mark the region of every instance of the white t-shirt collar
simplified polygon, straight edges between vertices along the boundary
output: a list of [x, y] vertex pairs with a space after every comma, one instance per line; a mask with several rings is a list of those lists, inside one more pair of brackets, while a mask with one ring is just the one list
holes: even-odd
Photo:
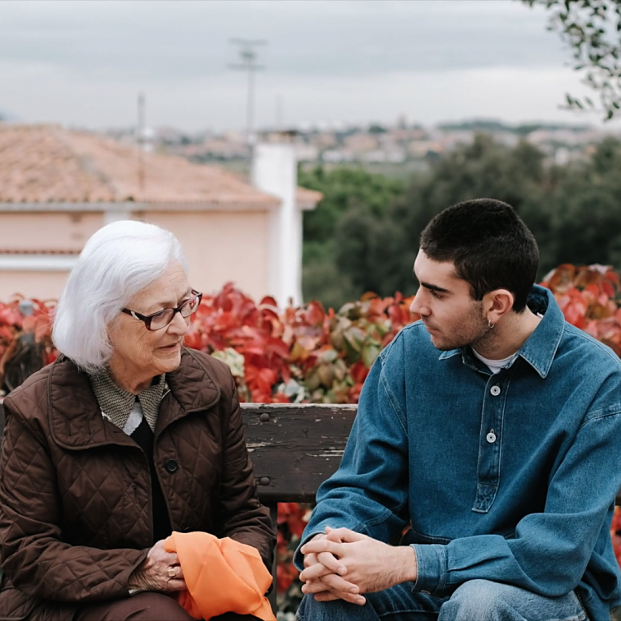
[[493, 374], [499, 373], [503, 368], [510, 367], [518, 356], [519, 351], [501, 360], [496, 360], [487, 358], [478, 353], [475, 349], [471, 347], [473, 354], [481, 361], [491, 370]]

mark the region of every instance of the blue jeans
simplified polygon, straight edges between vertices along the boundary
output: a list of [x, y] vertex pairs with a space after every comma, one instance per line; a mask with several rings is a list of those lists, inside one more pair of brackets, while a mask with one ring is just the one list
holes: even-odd
[[547, 598], [514, 586], [483, 580], [472, 580], [461, 585], [450, 597], [440, 598], [413, 591], [409, 585], [402, 584], [378, 593], [364, 594], [368, 602], [362, 607], [339, 600], [332, 602], [316, 602], [312, 596], [305, 596], [300, 605], [297, 615], [298, 621], [376, 621], [383, 619], [390, 621], [588, 621], [587, 615], [580, 601], [574, 592], [557, 598]]

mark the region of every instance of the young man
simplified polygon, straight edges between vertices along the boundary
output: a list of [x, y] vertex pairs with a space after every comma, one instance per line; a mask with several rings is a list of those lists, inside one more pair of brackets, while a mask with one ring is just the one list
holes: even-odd
[[[534, 237], [508, 204], [484, 199], [459, 203], [436, 216], [424, 230], [414, 268], [420, 287], [412, 307], [422, 320], [403, 329], [376, 361], [364, 385], [355, 422], [339, 470], [318, 490], [317, 503], [296, 558], [306, 594], [298, 612], [299, 620], [329, 620], [550, 621], [609, 620], [611, 608], [621, 603], [621, 573], [614, 556], [609, 532], [615, 496], [621, 484], [621, 361], [610, 349], [566, 322], [550, 291], [534, 285], [539, 253]], [[398, 546], [401, 534], [410, 520], [412, 526]]]

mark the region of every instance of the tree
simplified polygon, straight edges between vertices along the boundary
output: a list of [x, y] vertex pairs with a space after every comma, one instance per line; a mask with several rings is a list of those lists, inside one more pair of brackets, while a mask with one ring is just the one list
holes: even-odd
[[324, 242], [333, 237], [336, 224], [347, 210], [353, 206], [367, 205], [375, 215], [379, 215], [384, 213], [389, 203], [404, 193], [404, 182], [389, 178], [383, 175], [369, 173], [362, 168], [340, 167], [329, 170], [320, 165], [309, 171], [300, 168], [298, 175], [298, 184], [306, 188], [319, 191], [324, 195], [314, 211], [304, 212], [304, 242]]
[[584, 82], [598, 93], [600, 101], [599, 107], [588, 97], [580, 98], [567, 94], [566, 99], [568, 108], [601, 110], [606, 120], [619, 116], [621, 103], [621, 0], [522, 0], [531, 6], [536, 5], [544, 5], [550, 12], [549, 29], [558, 32], [561, 38], [571, 49], [574, 69], [585, 73]]
[[[404, 182], [368, 172], [361, 168], [339, 167], [332, 170], [319, 166], [309, 171], [299, 170], [298, 181], [301, 186], [322, 192], [323, 198], [314, 211], [304, 212], [303, 281], [303, 292], [305, 300], [318, 299], [327, 307], [339, 308], [347, 302], [358, 297], [368, 289], [366, 282], [362, 282], [350, 265], [343, 269], [343, 262], [337, 259], [337, 251], [342, 235], [337, 236], [336, 229], [344, 231], [341, 221], [346, 218], [345, 229], [358, 213], [362, 221], [361, 227], [369, 226], [373, 227], [382, 220], [390, 204], [402, 196], [405, 189]], [[346, 244], [355, 243], [357, 248], [361, 246], [365, 237], [357, 226], [355, 235], [351, 234]], [[343, 251], [339, 248], [338, 255], [343, 256]]]
[[621, 141], [610, 138], [600, 143], [589, 160], [569, 165], [559, 172], [559, 179], [544, 208], [548, 211], [552, 233], [546, 241], [546, 269], [562, 263], [588, 264], [593, 263], [611, 264], [618, 270], [621, 266], [621, 179], [618, 172], [621, 168]]
[[[413, 255], [404, 254], [403, 250], [406, 246], [400, 223], [384, 214], [379, 217], [367, 207], [361, 205], [358, 209], [349, 209], [339, 222], [335, 232], [335, 261], [340, 273], [347, 275], [358, 295], [370, 291], [382, 296], [392, 296], [398, 290], [407, 295], [413, 294], [416, 288], [412, 275]], [[409, 273], [409, 281], [403, 278], [403, 272]]]

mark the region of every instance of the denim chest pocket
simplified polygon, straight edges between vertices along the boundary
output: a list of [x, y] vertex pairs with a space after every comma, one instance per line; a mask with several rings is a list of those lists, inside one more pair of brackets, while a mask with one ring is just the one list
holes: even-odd
[[426, 544], [435, 544], [446, 545], [451, 542], [451, 539], [443, 537], [427, 535], [416, 531], [411, 526], [403, 535], [401, 541], [401, 545]]
[[[431, 544], [448, 545], [453, 540], [452, 538], [425, 534], [418, 532], [411, 527], [403, 534], [401, 541], [401, 545], [409, 545], [418, 544], [427, 545]], [[515, 538], [515, 531], [511, 530], [504, 533], [496, 533], [508, 540]]]

